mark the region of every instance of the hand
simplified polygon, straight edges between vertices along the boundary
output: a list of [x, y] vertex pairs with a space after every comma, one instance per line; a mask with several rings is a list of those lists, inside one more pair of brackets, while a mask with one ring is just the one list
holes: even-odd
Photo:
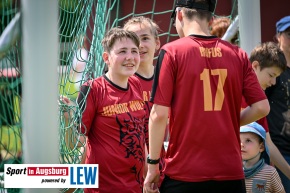
[[73, 112], [75, 111], [75, 105], [68, 97], [61, 95], [59, 100], [58, 102], [60, 107], [60, 111], [64, 113], [65, 114], [63, 114], [66, 120], [67, 120], [71, 117], [73, 116]]
[[145, 179], [144, 184], [143, 192], [146, 193], [158, 193], [159, 191], [158, 187], [160, 174], [159, 169], [159, 164], [153, 165], [148, 164], [148, 171]]
[[74, 106], [75, 105], [69, 98], [63, 95], [61, 95], [59, 101], [58, 100], [60, 107], [61, 105]]

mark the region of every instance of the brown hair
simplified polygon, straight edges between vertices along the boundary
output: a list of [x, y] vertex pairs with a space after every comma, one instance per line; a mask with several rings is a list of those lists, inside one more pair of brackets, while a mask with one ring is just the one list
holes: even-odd
[[140, 41], [138, 37], [134, 32], [128, 31], [124, 29], [117, 27], [114, 28], [112, 28], [107, 32], [102, 41], [102, 44], [104, 51], [109, 52], [110, 52], [113, 46], [116, 41], [116, 40], [120, 40], [124, 38], [130, 38], [139, 49]]
[[139, 17], [133, 17], [127, 21], [126, 22], [124, 25], [124, 29], [128, 30], [127, 29], [131, 26], [129, 25], [139, 24], [141, 25], [142, 24], [146, 25], [151, 28], [150, 29], [151, 33], [153, 34], [156, 39], [158, 39], [159, 30], [160, 30], [159, 26], [151, 19], [147, 17], [141, 16], [137, 16]]
[[220, 38], [222, 38], [225, 33], [230, 25], [231, 23], [230, 19], [227, 17], [215, 17], [213, 21], [211, 27], [211, 34], [216, 36]]
[[[211, 29], [210, 31], [211, 35], [214, 35], [220, 38], [222, 38], [231, 24], [231, 20], [230, 18], [225, 16], [220, 16], [222, 17], [215, 17], [211, 25]], [[238, 38], [238, 31], [233, 38], [232, 38], [230, 42], [233, 44], [237, 44]]]
[[182, 9], [185, 16], [187, 18], [190, 20], [191, 20], [195, 17], [201, 19], [205, 19], [209, 22], [211, 20], [212, 16], [213, 16], [211, 12], [204, 10], [200, 9], [188, 8], [184, 7], [180, 7], [180, 9]]
[[285, 57], [282, 51], [276, 43], [272, 42], [265, 42], [260, 45], [256, 46], [253, 50], [250, 55], [250, 59], [251, 63], [255, 61], [259, 62], [259, 64], [262, 71], [263, 68], [276, 67], [281, 68], [282, 72], [286, 70], [287, 66], [286, 58]]

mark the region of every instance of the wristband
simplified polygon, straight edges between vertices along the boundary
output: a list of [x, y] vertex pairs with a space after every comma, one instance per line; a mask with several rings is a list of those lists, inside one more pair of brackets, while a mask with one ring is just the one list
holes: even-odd
[[156, 160], [150, 159], [150, 155], [148, 153], [147, 159], [147, 163], [150, 164], [158, 164], [160, 160], [160, 158]]

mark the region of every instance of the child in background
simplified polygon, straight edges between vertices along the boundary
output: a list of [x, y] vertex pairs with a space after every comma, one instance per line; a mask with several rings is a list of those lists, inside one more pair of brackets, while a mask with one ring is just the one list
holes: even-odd
[[216, 36], [220, 38], [224, 37], [223, 36], [226, 32], [231, 23], [231, 21], [229, 17], [224, 16], [222, 17], [217, 17], [213, 18], [213, 21], [210, 27], [211, 27], [211, 31], [210, 32], [211, 34]]
[[280, 178], [275, 168], [265, 163], [264, 157], [268, 157], [268, 149], [265, 142], [266, 138], [266, 132], [264, 128], [259, 124], [254, 122], [247, 125], [240, 127], [241, 151], [242, 153], [243, 167], [245, 175], [245, 180], [247, 193], [254, 193], [258, 192], [271, 193], [285, 193], [285, 191]]
[[[212, 24], [211, 22], [210, 31], [211, 35], [214, 35], [220, 38], [223, 38], [228, 29], [231, 24], [232, 23], [230, 18], [225, 16], [220, 16], [222, 17], [216, 17], [214, 18]], [[236, 32], [236, 33], [229, 42], [233, 44], [238, 45], [238, 32]]]

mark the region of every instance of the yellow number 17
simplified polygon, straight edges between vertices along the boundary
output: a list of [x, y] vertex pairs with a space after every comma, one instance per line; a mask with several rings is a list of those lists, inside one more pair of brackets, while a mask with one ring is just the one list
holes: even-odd
[[[227, 75], [227, 69], [214, 69], [208, 70], [210, 69], [204, 69], [202, 73], [200, 75], [200, 80], [204, 81], [203, 82], [204, 102], [204, 110], [207, 111], [220, 111], [222, 107], [224, 99], [224, 92], [223, 88]], [[213, 98], [211, 86], [210, 81], [210, 76], [219, 76], [218, 79], [218, 83], [216, 91], [216, 93], [214, 101], [214, 108], [213, 105]]]

